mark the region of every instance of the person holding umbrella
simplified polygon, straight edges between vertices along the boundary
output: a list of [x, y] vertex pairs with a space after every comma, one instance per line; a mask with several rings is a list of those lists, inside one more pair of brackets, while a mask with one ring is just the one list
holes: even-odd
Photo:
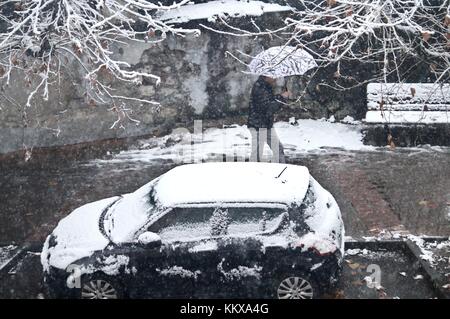
[[252, 138], [252, 152], [250, 160], [260, 162], [262, 158], [264, 147], [266, 143], [272, 150], [273, 156], [272, 161], [285, 163], [285, 159], [283, 147], [273, 127], [274, 115], [280, 108], [282, 103], [292, 96], [288, 89], [279, 95], [274, 95], [273, 90], [276, 83], [276, 79], [267, 76], [261, 75], [253, 86], [250, 99], [248, 121], [247, 125], [251, 132]]
[[285, 159], [283, 147], [273, 126], [274, 119], [274, 115], [280, 108], [292, 95], [287, 89], [280, 95], [275, 95], [273, 91], [277, 78], [294, 75], [302, 75], [317, 65], [312, 56], [307, 52], [296, 47], [286, 46], [273, 47], [259, 54], [253, 59], [249, 65], [250, 73], [259, 75], [258, 79], [254, 84], [251, 93], [249, 108], [248, 121], [247, 125], [251, 132], [252, 138], [252, 149], [250, 161], [261, 161], [265, 144], [267, 143], [271, 149], [273, 154], [272, 162], [276, 162], [285, 163]]

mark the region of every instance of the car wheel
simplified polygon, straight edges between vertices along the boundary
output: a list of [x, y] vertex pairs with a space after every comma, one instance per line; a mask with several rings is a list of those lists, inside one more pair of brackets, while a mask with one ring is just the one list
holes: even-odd
[[317, 298], [319, 294], [319, 290], [314, 280], [309, 276], [302, 274], [289, 274], [280, 277], [281, 279], [277, 280], [276, 291], [276, 297], [279, 299], [310, 299]]
[[81, 290], [80, 294], [81, 299], [118, 299], [123, 298], [122, 290], [121, 290], [119, 285], [113, 280], [107, 277], [103, 276], [90, 276], [82, 279]]

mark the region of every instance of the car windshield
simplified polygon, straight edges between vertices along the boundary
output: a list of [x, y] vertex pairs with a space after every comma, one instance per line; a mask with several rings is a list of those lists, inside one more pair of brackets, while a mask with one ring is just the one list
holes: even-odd
[[100, 231], [112, 242], [117, 243], [129, 242], [133, 240], [134, 234], [146, 224], [151, 216], [156, 212], [152, 190], [154, 182], [150, 182], [139, 189], [135, 192], [120, 197], [109, 206], [105, 210], [100, 217], [99, 224]]

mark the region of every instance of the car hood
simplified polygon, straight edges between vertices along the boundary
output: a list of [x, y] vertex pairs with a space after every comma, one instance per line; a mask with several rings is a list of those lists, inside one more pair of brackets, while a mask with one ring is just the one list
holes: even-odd
[[82, 258], [90, 256], [96, 251], [104, 250], [111, 243], [119, 244], [132, 241], [136, 232], [145, 225], [154, 210], [149, 195], [155, 181], [151, 181], [132, 193], [100, 200], [87, 204], [76, 209], [66, 217], [61, 220], [50, 236], [47, 237], [41, 256], [41, 262], [46, 272], [50, 266], [62, 269], [66, 269], [71, 264]]
[[66, 269], [68, 265], [80, 259], [91, 255], [95, 251], [104, 249], [110, 242], [108, 238], [100, 232], [99, 222], [101, 214], [111, 205], [121, 198], [116, 196], [87, 204], [76, 209], [70, 214], [59, 222], [52, 234], [47, 237], [41, 255], [41, 262], [46, 272], [50, 266], [62, 269]]

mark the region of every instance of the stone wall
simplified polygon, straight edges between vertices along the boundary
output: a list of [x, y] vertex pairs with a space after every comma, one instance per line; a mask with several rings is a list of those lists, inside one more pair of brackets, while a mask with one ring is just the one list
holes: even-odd
[[[282, 40], [266, 37], [254, 38], [223, 35], [202, 29], [202, 34], [198, 37], [189, 36], [185, 38], [169, 36], [165, 41], [157, 44], [133, 44], [115, 49], [115, 53], [132, 65], [135, 69], [148, 71], [161, 77], [162, 81], [159, 87], [155, 87], [153, 81], [144, 80], [142, 86], [122, 85], [111, 82], [118, 92], [130, 96], [159, 101], [162, 106], [158, 111], [151, 107], [132, 102], [128, 105], [133, 111], [132, 116], [140, 121], [139, 126], [132, 122], [124, 122], [122, 127], [110, 128], [118, 116], [111, 110], [111, 105], [95, 105], [87, 102], [84, 97], [85, 85], [81, 78], [78, 65], [68, 61], [65, 72], [61, 72], [60, 86], [55, 86], [50, 92], [50, 97], [47, 102], [39, 98], [34, 100], [31, 107], [25, 107], [27, 93], [31, 92], [21, 74], [13, 74], [9, 87], [3, 86], [0, 91], [0, 153], [6, 153], [24, 148], [53, 146], [86, 142], [103, 139], [165, 133], [176, 127], [193, 128], [193, 119], [202, 119], [216, 123], [233, 121], [237, 118], [244, 122], [252, 85], [256, 77], [243, 73], [246, 67], [225, 53], [229, 51], [236, 55], [238, 50], [250, 55], [254, 55], [271, 46], [282, 44]], [[338, 92], [318, 86], [319, 82], [332, 78], [333, 70], [322, 70], [320, 75], [306, 87], [307, 77], [291, 77], [287, 82], [289, 88], [295, 93], [306, 92], [300, 102], [280, 112], [279, 119], [286, 119], [293, 115], [299, 118], [319, 118], [335, 115], [338, 119], [350, 115], [356, 118], [364, 117], [366, 103], [364, 87], [342, 92]], [[271, 13], [255, 19], [258, 24], [273, 29], [280, 26], [286, 13]], [[249, 19], [235, 19], [232, 23], [240, 23], [244, 28]]]

